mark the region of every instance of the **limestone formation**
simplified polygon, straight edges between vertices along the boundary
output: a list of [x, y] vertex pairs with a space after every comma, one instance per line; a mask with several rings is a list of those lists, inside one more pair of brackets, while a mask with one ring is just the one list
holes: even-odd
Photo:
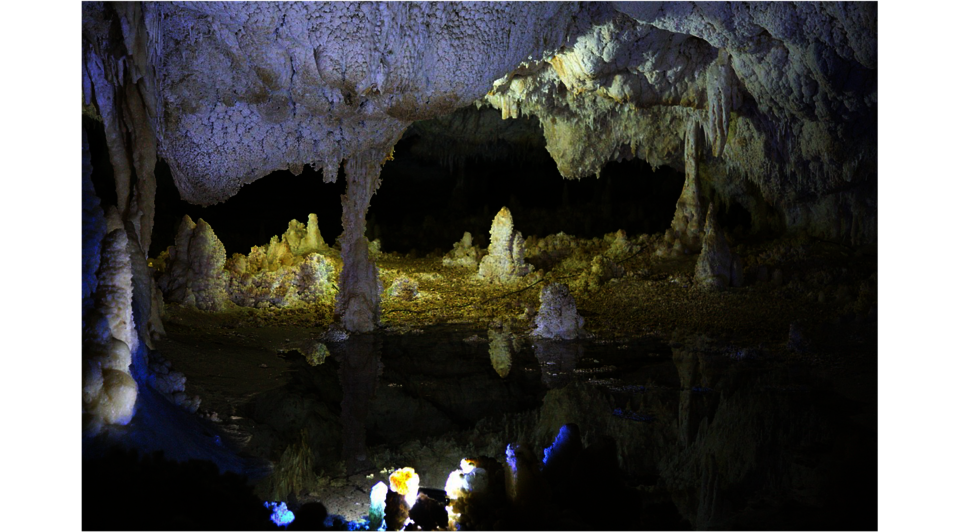
[[478, 268], [479, 247], [473, 245], [473, 239], [471, 233], [465, 231], [462, 239], [454, 244], [452, 251], [444, 256], [442, 264], [446, 267], [463, 268], [463, 269], [474, 270]]
[[370, 200], [380, 184], [380, 159], [375, 150], [347, 162], [345, 172], [347, 183], [346, 195], [341, 196], [343, 232], [339, 238], [343, 263], [336, 303], [336, 318], [348, 332], [369, 332], [379, 325], [381, 287], [376, 265], [370, 256], [369, 244], [365, 234], [365, 219]]
[[132, 353], [139, 347], [132, 310], [133, 297], [132, 274], [127, 247], [127, 238], [124, 229], [114, 229], [104, 239], [99, 269], [97, 273], [98, 285], [93, 298], [95, 307], [84, 316], [83, 343], [83, 415], [84, 435], [96, 435], [105, 424], [128, 424], [134, 413], [137, 395], [137, 385], [131, 374]]
[[542, 288], [540, 296], [541, 305], [535, 321], [536, 327], [532, 335], [539, 338], [559, 340], [572, 340], [583, 334], [584, 318], [577, 313], [575, 300], [566, 285], [558, 283], [552, 283]]
[[708, 209], [706, 228], [703, 240], [703, 247], [696, 265], [694, 278], [697, 285], [708, 290], [721, 290], [728, 287], [742, 286], [742, 268], [740, 259], [730, 249], [722, 229], [718, 224], [714, 210], [714, 205], [711, 203]]
[[693, 118], [687, 121], [685, 140], [685, 180], [681, 195], [677, 202], [674, 218], [664, 237], [663, 246], [656, 251], [659, 256], [680, 256], [684, 254], [697, 253], [701, 250], [705, 218], [701, 188], [699, 182], [698, 173], [700, 154], [702, 144], [700, 126]]
[[490, 244], [487, 255], [481, 260], [478, 273], [481, 278], [503, 283], [512, 282], [529, 273], [532, 268], [524, 262], [525, 246], [524, 240], [520, 232], [514, 231], [511, 213], [507, 207], [503, 207], [494, 218], [490, 231]]
[[178, 230], [174, 246], [168, 249], [167, 269], [161, 276], [158, 283], [167, 301], [193, 306], [201, 310], [220, 311], [227, 300], [226, 277], [223, 270], [226, 259], [224, 246], [216, 236], [211, 226], [201, 219], [195, 224], [189, 216], [185, 215]]

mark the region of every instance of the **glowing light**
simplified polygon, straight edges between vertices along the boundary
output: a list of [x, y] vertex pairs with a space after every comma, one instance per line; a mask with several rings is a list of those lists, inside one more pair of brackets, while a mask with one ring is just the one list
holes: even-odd
[[370, 523], [370, 528], [373, 530], [385, 529], [385, 523], [384, 518], [385, 512], [386, 496], [388, 492], [388, 486], [382, 482], [378, 482], [371, 490], [370, 497], [370, 507], [368, 516]]
[[273, 523], [277, 526], [287, 527], [291, 523], [294, 521], [295, 517], [292, 511], [289, 510], [284, 502], [277, 503], [273, 502], [265, 502], [263, 506], [273, 511], [273, 512], [270, 518]]
[[419, 477], [413, 468], [407, 467], [395, 471], [389, 476], [390, 484], [390, 489], [404, 497], [409, 507], [412, 508], [416, 502], [419, 490]]
[[461, 470], [454, 470], [449, 474], [445, 487], [445, 491], [448, 498], [455, 499], [459, 498], [464, 490], [464, 479]]
[[486, 473], [485, 469], [477, 467], [474, 460], [463, 459], [460, 463], [460, 469], [452, 471], [448, 477], [445, 487], [447, 497], [451, 499], [456, 499], [464, 496], [469, 492], [485, 489], [487, 484]]

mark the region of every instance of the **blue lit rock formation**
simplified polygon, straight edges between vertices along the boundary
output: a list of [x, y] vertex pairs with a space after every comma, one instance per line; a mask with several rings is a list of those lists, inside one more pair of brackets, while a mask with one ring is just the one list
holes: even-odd
[[118, 228], [109, 232], [104, 239], [97, 276], [98, 284], [93, 297], [93, 308], [84, 315], [83, 342], [83, 415], [84, 433], [90, 435], [97, 434], [105, 424], [127, 425], [134, 413], [137, 395], [137, 385], [131, 374], [132, 355], [139, 347], [134, 324], [132, 306], [133, 297], [132, 276], [129, 257], [127, 253], [127, 237], [124, 230]]
[[561, 340], [573, 340], [583, 333], [584, 319], [577, 312], [575, 300], [568, 287], [559, 283], [551, 283], [542, 289], [540, 296], [541, 305], [535, 321], [536, 327], [532, 335], [539, 338]]

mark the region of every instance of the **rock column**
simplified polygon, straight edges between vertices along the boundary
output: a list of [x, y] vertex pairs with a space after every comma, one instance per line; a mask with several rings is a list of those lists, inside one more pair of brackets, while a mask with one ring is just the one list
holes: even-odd
[[346, 194], [341, 196], [343, 232], [339, 238], [343, 263], [335, 314], [345, 329], [352, 332], [370, 332], [379, 324], [381, 287], [378, 280], [377, 269], [369, 254], [368, 242], [365, 236], [365, 218], [370, 202], [380, 183], [380, 164], [383, 158], [382, 153], [372, 150], [346, 161], [345, 174], [347, 182]]

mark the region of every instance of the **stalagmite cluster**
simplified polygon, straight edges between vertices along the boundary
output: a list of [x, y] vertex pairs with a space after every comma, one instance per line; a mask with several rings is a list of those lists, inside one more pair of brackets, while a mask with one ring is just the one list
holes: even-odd
[[446, 267], [453, 267], [474, 270], [478, 268], [480, 252], [478, 247], [473, 245], [473, 238], [470, 232], [464, 232], [462, 239], [454, 244], [452, 251], [443, 257], [443, 265]]
[[316, 214], [310, 214], [306, 225], [294, 220], [290, 221], [286, 232], [279, 237], [274, 235], [266, 246], [253, 246], [247, 255], [236, 253], [224, 261], [224, 248], [211, 227], [202, 220], [197, 225], [186, 215], [177, 234], [176, 245], [169, 248], [157, 259], [164, 267], [157, 283], [168, 301], [210, 311], [224, 310], [227, 300], [238, 306], [260, 308], [280, 308], [331, 301], [334, 295], [337, 265], [329, 256], [333, 253], [325, 244], [319, 231]]

